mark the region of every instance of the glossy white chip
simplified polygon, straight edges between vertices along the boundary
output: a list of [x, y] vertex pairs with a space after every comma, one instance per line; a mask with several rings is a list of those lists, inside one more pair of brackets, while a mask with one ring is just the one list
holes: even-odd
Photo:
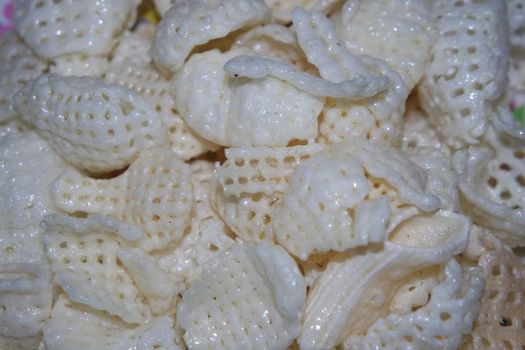
[[69, 213], [79, 212], [114, 216], [125, 222], [132, 223], [140, 227], [144, 232], [144, 237], [136, 243], [147, 251], [164, 248], [167, 244], [180, 240], [190, 223], [193, 200], [192, 186], [190, 178], [191, 174], [189, 166], [183, 162], [170, 150], [166, 148], [153, 148], [143, 152], [137, 160], [122, 174], [112, 179], [93, 179], [73, 170], [67, 171], [54, 181], [51, 191], [52, 198], [56, 206]]
[[90, 77], [61, 77], [54, 74], [42, 76], [26, 85], [15, 97], [16, 108], [24, 120], [35, 125], [37, 132], [47, 140], [56, 151], [76, 167], [93, 172], [105, 172], [123, 168], [136, 159], [142, 150], [166, 143], [166, 132], [158, 114], [145, 98], [123, 87], [116, 85], [109, 85]]
[[415, 271], [437, 264], [448, 262], [452, 256], [463, 251], [468, 241], [469, 222], [464, 216], [451, 214], [416, 217], [410, 219], [395, 232], [396, 241], [387, 241], [381, 246], [371, 246], [358, 250], [351, 250], [333, 258], [317, 280], [309, 294], [301, 334], [297, 341], [302, 349], [329, 349], [340, 343], [350, 335], [363, 332], [378, 318], [385, 315], [395, 291], [392, 285]]
[[212, 260], [202, 274], [184, 294], [177, 313], [178, 321], [185, 332], [184, 339], [189, 348], [196, 349], [215, 348], [238, 349], [242, 348], [257, 349], [283, 349], [290, 345], [300, 332], [300, 325], [303, 312], [306, 293], [306, 285], [295, 262], [281, 247], [262, 244], [236, 246]]
[[109, 1], [87, 0], [79, 2], [74, 0], [53, 1], [49, 0], [19, 0], [15, 7], [14, 20], [17, 31], [29, 45], [33, 49], [42, 57], [51, 58], [73, 53], [91, 55], [99, 55], [108, 54], [111, 50], [121, 32], [134, 24], [136, 16], [136, 9], [141, 1], [135, 0], [115, 0]]
[[181, 349], [175, 344], [174, 320], [168, 316], [160, 316], [152, 319], [148, 322], [133, 328], [108, 315], [73, 302], [62, 294], [55, 303], [50, 319], [44, 329], [44, 342], [47, 350], [99, 350], [103, 349], [112, 350], [134, 349], [139, 350], [177, 350]]
[[304, 92], [285, 82], [274, 78], [252, 80], [228, 78], [223, 68], [224, 64], [232, 58], [247, 53], [246, 49], [237, 49], [224, 53], [214, 50], [192, 56], [184, 66], [175, 76], [172, 86], [175, 107], [191, 129], [207, 140], [225, 146], [286, 146], [291, 140], [306, 140], [317, 135], [317, 118], [322, 109], [323, 100]]
[[184, 0], [179, 2], [167, 12], [157, 26], [153, 46], [153, 55], [155, 62], [161, 69], [174, 72], [179, 70], [194, 47], [204, 44], [213, 39], [224, 37], [233, 31], [265, 21], [270, 17], [268, 11], [262, 0], [213, 0], [209, 1], [201, 0]]
[[103, 56], [90, 56], [74, 54], [61, 56], [54, 59], [50, 68], [50, 72], [63, 76], [78, 76], [101, 77], [107, 70], [109, 66], [109, 59]]
[[422, 106], [429, 116], [431, 123], [435, 125], [448, 144], [455, 148], [477, 143], [479, 138], [486, 132], [489, 120], [495, 111], [495, 104], [505, 87], [508, 67], [509, 47], [507, 36], [507, 20], [505, 2], [500, 0], [464, 1], [438, 0], [433, 2], [433, 20], [436, 31], [436, 40], [431, 50], [431, 57], [418, 90]]
[[401, 316], [394, 314], [390, 314], [386, 317], [378, 320], [368, 328], [365, 336], [352, 336], [345, 341], [343, 348], [348, 349], [399, 349], [414, 350], [418, 349], [449, 350], [458, 349], [472, 329], [480, 309], [480, 300], [483, 293], [485, 282], [479, 268], [468, 272], [462, 272], [462, 268], [457, 261], [451, 260], [447, 265], [444, 272], [444, 281], [432, 289], [430, 299], [428, 303], [412, 313]]

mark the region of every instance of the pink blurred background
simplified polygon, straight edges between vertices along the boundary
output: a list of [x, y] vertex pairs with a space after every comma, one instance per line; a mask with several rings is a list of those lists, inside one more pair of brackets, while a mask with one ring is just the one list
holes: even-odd
[[13, 8], [14, 8], [12, 0], [0, 0], [0, 10], [1, 8], [0, 17], [0, 34], [10, 30], [13, 26], [12, 18], [13, 12]]

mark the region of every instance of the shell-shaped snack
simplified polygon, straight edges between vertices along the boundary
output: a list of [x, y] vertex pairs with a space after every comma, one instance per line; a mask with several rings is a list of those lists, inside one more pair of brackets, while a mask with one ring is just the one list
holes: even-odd
[[70, 217], [63, 214], [55, 214], [44, 218], [42, 225], [44, 229], [44, 241], [46, 246], [47, 256], [54, 274], [54, 282], [62, 288], [71, 300], [87, 305], [97, 310], [102, 310], [118, 317], [128, 323], [141, 323], [149, 319], [152, 313], [145, 296], [134, 282], [130, 274], [118, 258], [120, 247], [125, 244], [127, 238], [136, 238], [129, 232], [128, 227], [124, 226], [117, 220], [100, 216], [90, 217], [86, 219]]
[[506, 0], [507, 6], [507, 13], [509, 28], [511, 45], [517, 47], [521, 48], [525, 48], [525, 7], [525, 0]]
[[53, 58], [68, 54], [102, 55], [110, 53], [120, 33], [128, 27], [133, 26], [136, 16], [136, 9], [141, 1], [135, 0], [115, 0], [109, 1], [87, 0], [80, 2], [73, 0], [56, 1], [48, 0], [21, 0], [15, 5], [14, 19], [16, 30], [21, 35], [31, 48], [44, 58]]
[[74, 166], [95, 173], [100, 173], [123, 168], [135, 160], [142, 150], [164, 144], [166, 140], [166, 131], [160, 117], [146, 98], [118, 85], [110, 85], [89, 77], [62, 77], [50, 74], [41, 76], [27, 84], [15, 97], [16, 108], [24, 120], [34, 125], [41, 136], [45, 138], [56, 151]]
[[238, 349], [284, 349], [299, 335], [306, 294], [306, 284], [294, 260], [279, 246], [262, 244], [258, 245], [246, 245], [234, 246], [212, 260], [202, 274], [183, 295], [177, 314], [178, 321], [185, 332], [184, 339], [189, 348], [196, 349], [215, 348]]
[[299, 163], [309, 158], [320, 151], [325, 146], [314, 144], [289, 147], [275, 148], [262, 147], [256, 148], [231, 148], [225, 151], [227, 160], [216, 170], [216, 176], [212, 185], [212, 204], [220, 216], [235, 233], [244, 240], [252, 242], [274, 239], [272, 219], [284, 192], [288, 188], [290, 176]]
[[252, 26], [265, 21], [270, 17], [263, 0], [214, 0], [210, 1], [200, 0], [182, 0], [169, 10], [163, 17], [156, 29], [153, 47], [153, 57], [157, 66], [163, 70], [174, 72], [181, 69], [186, 59], [194, 47], [204, 44], [211, 40], [227, 36], [231, 32], [248, 26]]
[[142, 229], [145, 235], [137, 244], [147, 251], [163, 248], [170, 243], [180, 240], [190, 224], [193, 199], [192, 187], [190, 178], [191, 171], [188, 165], [183, 162], [170, 150], [166, 148], [154, 148], [143, 152], [137, 160], [122, 174], [112, 179], [93, 179], [73, 170], [67, 171], [53, 182], [51, 193], [54, 202], [57, 207], [69, 213], [81, 212], [85, 213], [109, 215], [116, 217], [126, 222], [135, 224]]
[[51, 278], [48, 263], [39, 262], [37, 263], [12, 263], [0, 264], [0, 308], [2, 311], [0, 314], [0, 336], [18, 338], [22, 338], [38, 336], [49, 317], [53, 300]]
[[72, 301], [62, 293], [54, 304], [50, 319], [44, 329], [44, 342], [47, 350], [98, 350], [102, 349], [113, 350], [131, 349], [142, 350], [180, 350], [175, 341], [174, 320], [167, 315], [156, 317], [135, 328], [125, 324], [116, 318]]
[[481, 268], [487, 283], [481, 301], [481, 310], [472, 334], [472, 349], [500, 349], [504, 347], [519, 348], [525, 346], [525, 333], [523, 332], [525, 311], [524, 293], [525, 289], [525, 263], [507, 247], [497, 244], [493, 249], [489, 249], [481, 255], [478, 264]]
[[172, 91], [175, 107], [190, 128], [207, 140], [225, 146], [243, 147], [266, 146], [285, 146], [293, 140], [306, 140], [317, 136], [317, 118], [321, 111], [324, 101], [320, 98], [300, 90], [284, 81], [274, 78], [252, 80], [230, 78], [223, 69], [226, 62], [232, 58], [248, 52], [243, 48], [222, 53], [216, 49], [200, 54], [192, 55], [182, 69], [175, 75], [172, 85]]
[[119, 84], [142, 95], [151, 103], [168, 130], [168, 141], [171, 148], [178, 156], [184, 160], [188, 160], [208, 151], [216, 150], [219, 147], [205, 140], [193, 132], [186, 124], [174, 107], [172, 98], [169, 91], [170, 82], [162, 75], [152, 63], [134, 63], [136, 58], [131, 58], [117, 63], [112, 63], [108, 71], [105, 75], [105, 81], [111, 84]]
[[447, 262], [464, 249], [468, 241], [469, 224], [466, 218], [458, 214], [446, 213], [412, 217], [404, 223], [393, 233], [394, 241], [387, 240], [383, 245], [363, 248], [342, 253], [331, 260], [326, 268], [316, 281], [308, 296], [307, 305], [301, 334], [297, 341], [303, 349], [327, 349], [335, 346], [351, 335], [363, 332], [378, 318], [385, 316], [395, 291], [395, 284], [415, 271], [438, 264]]
[[53, 60], [49, 70], [53, 73], [63, 76], [78, 76], [101, 77], [107, 70], [109, 66], [109, 59], [103, 56], [88, 56], [80, 54], [72, 54], [68, 55], [60, 56]]
[[390, 314], [386, 317], [378, 320], [368, 328], [365, 336], [352, 336], [344, 342], [343, 349], [399, 349], [414, 350], [418, 349], [449, 350], [457, 350], [472, 329], [480, 309], [480, 298], [483, 293], [485, 281], [479, 268], [463, 273], [458, 261], [451, 260], [447, 265], [444, 271], [444, 281], [432, 289], [429, 302], [417, 310], [406, 315]]
[[350, 52], [357, 55], [368, 55], [385, 60], [391, 68], [400, 74], [405, 82], [409, 92], [424, 74], [432, 43], [431, 20], [431, 7], [428, 0], [381, 0], [379, 1], [362, 1], [358, 2], [352, 1], [347, 2], [337, 23], [339, 36]]
[[493, 230], [495, 235], [505, 243], [511, 246], [525, 246], [525, 147], [522, 141], [509, 138], [503, 135], [497, 135], [493, 130], [489, 129], [484, 147], [472, 147], [456, 152], [453, 159], [455, 169], [459, 177], [459, 190], [465, 202], [462, 209], [471, 215], [474, 223]]
[[477, 143], [479, 138], [486, 132], [489, 120], [495, 112], [495, 106], [507, 82], [509, 50], [505, 1], [496, 0], [476, 1], [466, 1], [441, 0], [433, 2], [433, 20], [436, 32], [436, 39], [431, 50], [431, 57], [422, 80], [418, 87], [421, 105], [429, 116], [432, 124], [434, 124], [449, 146], [456, 148]]
[[48, 66], [46, 62], [38, 57], [15, 31], [10, 31], [1, 35], [0, 40], [0, 123], [17, 116], [18, 114], [14, 107], [13, 98], [16, 92], [24, 87], [26, 83], [44, 73]]
[[426, 174], [399, 151], [388, 146], [371, 143], [365, 140], [356, 140], [331, 146], [319, 154], [301, 163], [292, 175], [290, 181], [290, 186], [273, 218], [273, 226], [277, 239], [289, 252], [303, 260], [313, 253], [323, 253], [333, 250], [341, 252], [349, 248], [385, 241], [387, 235], [401, 221], [421, 211], [432, 211], [440, 207], [438, 198], [425, 192]]

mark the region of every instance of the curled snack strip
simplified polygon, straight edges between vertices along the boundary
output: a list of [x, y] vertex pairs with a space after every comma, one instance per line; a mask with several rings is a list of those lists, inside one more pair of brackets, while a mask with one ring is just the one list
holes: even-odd
[[378, 320], [368, 328], [366, 335], [362, 336], [352, 336], [345, 341], [343, 349], [404, 349], [411, 350], [422, 349], [437, 350], [441, 349], [452, 350], [458, 349], [465, 337], [471, 330], [479, 312], [480, 300], [484, 287], [484, 280], [479, 269], [463, 273], [458, 262], [451, 260], [447, 265], [444, 272], [444, 281], [432, 289], [430, 300], [427, 304], [414, 312], [403, 316], [391, 314], [384, 318]]

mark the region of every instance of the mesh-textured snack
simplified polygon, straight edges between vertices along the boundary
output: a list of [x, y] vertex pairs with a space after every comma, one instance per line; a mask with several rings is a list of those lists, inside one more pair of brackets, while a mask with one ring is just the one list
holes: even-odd
[[414, 350], [418, 349], [439, 350], [454, 350], [459, 348], [467, 334], [471, 331], [480, 309], [480, 300], [484, 287], [484, 279], [479, 269], [474, 270], [463, 273], [460, 264], [452, 259], [447, 265], [444, 271], [444, 281], [432, 289], [432, 293], [428, 304], [409, 314], [401, 316], [395, 314], [391, 314], [384, 318], [378, 320], [369, 328], [365, 336], [352, 336], [345, 341], [343, 349], [399, 349]]
[[71, 300], [117, 316], [127, 323], [141, 323], [151, 317], [151, 310], [144, 295], [134, 282], [127, 270], [118, 259], [117, 255], [121, 246], [127, 242], [119, 235], [126, 230], [105, 225], [110, 218], [97, 217], [85, 219], [72, 217], [62, 214], [46, 216], [43, 221], [44, 237], [47, 253], [54, 276], [54, 280], [68, 295]]
[[193, 189], [194, 201], [195, 203], [193, 209], [193, 219], [197, 221], [212, 217], [217, 219], [217, 214], [213, 211], [210, 200], [210, 196], [211, 182], [215, 172], [215, 166], [211, 161], [203, 160], [194, 160], [189, 164], [192, 172], [191, 179]]
[[431, 23], [431, 7], [428, 0], [415, 1], [411, 0], [381, 0], [379, 1], [348, 1], [345, 6], [352, 6], [351, 11], [342, 10], [340, 20], [336, 22], [338, 26], [338, 33], [348, 50], [355, 54], [364, 54], [380, 58], [386, 61], [391, 68], [401, 74], [410, 91], [423, 75], [432, 43]]
[[304, 92], [285, 82], [274, 78], [251, 80], [229, 78], [223, 70], [224, 64], [232, 58], [247, 53], [246, 49], [238, 49], [222, 53], [217, 50], [213, 50], [193, 55], [175, 77], [172, 86], [172, 90], [175, 106], [190, 128], [209, 141], [225, 146], [245, 147], [256, 146], [285, 146], [293, 140], [305, 140], [315, 137], [317, 133], [317, 118], [322, 109], [323, 100]]
[[126, 62], [133, 62], [133, 64], [144, 65], [152, 62], [151, 53], [151, 44], [154, 36], [155, 26], [148, 22], [139, 22], [134, 30], [124, 32], [113, 52], [112, 51], [111, 65], [117, 65]]
[[181, 350], [174, 342], [175, 334], [173, 327], [174, 321], [170, 316], [159, 316], [137, 327], [133, 328], [108, 315], [71, 301], [62, 293], [55, 304], [52, 311], [51, 318], [44, 329], [44, 340], [47, 350], [98, 350], [102, 349], [113, 350], [131, 349], [142, 350]]
[[334, 347], [352, 334], [357, 334], [364, 331], [378, 318], [385, 315], [395, 291], [391, 286], [411, 273], [426, 267], [447, 262], [456, 254], [460, 253], [466, 246], [468, 239], [469, 224], [466, 218], [457, 214], [450, 214], [415, 217], [408, 220], [393, 233], [395, 241], [387, 241], [381, 246], [374, 246], [342, 253], [331, 260], [309, 293], [301, 334], [297, 340], [301, 348], [316, 349], [326, 349]]
[[523, 331], [525, 315], [524, 297], [525, 287], [525, 264], [511, 250], [500, 243], [496, 243], [481, 255], [478, 264], [482, 269], [487, 283], [481, 302], [481, 310], [472, 334], [472, 349], [486, 349], [519, 348], [525, 346], [525, 335]]
[[145, 98], [123, 87], [116, 85], [109, 85], [90, 77], [63, 77], [53, 74], [41, 76], [27, 84], [15, 97], [16, 108], [24, 120], [35, 125], [39, 134], [45, 138], [56, 151], [76, 167], [93, 172], [105, 172], [123, 168], [136, 159], [142, 150], [158, 145], [162, 145], [166, 140], [166, 133], [159, 115]]
[[268, 11], [262, 0], [213, 0], [209, 1], [199, 0], [182, 0], [169, 10], [163, 17], [156, 29], [155, 37], [153, 45], [153, 55], [155, 62], [159, 68], [174, 72], [180, 69], [193, 48], [206, 43], [211, 40], [223, 37], [236, 30], [266, 21], [269, 15]]
[[459, 176], [459, 189], [466, 203], [462, 209], [469, 213], [476, 224], [494, 230], [494, 234], [505, 243], [514, 246], [524, 246], [525, 220], [525, 148], [522, 142], [497, 134], [490, 128], [486, 136], [486, 147], [471, 147], [466, 150], [462, 150], [455, 153], [453, 158], [455, 170]]
[[235, 246], [211, 261], [199, 279], [183, 294], [177, 313], [178, 321], [185, 332], [184, 339], [189, 348], [195, 349], [214, 348], [235, 349], [239, 348], [262, 349], [282, 349], [291, 344], [300, 331], [300, 323], [303, 312], [306, 293], [306, 284], [293, 259], [280, 246], [262, 245], [245, 245]]
[[57, 57], [53, 60], [49, 70], [51, 72], [63, 76], [80, 76], [101, 77], [107, 70], [109, 66], [109, 62], [107, 58], [103, 56], [89, 56], [78, 54], [71, 54]]
[[516, 47], [525, 48], [525, 0], [506, 0], [507, 6], [507, 15], [509, 27], [510, 37], [511, 44]]
[[122, 174], [112, 179], [95, 179], [85, 176], [74, 170], [67, 171], [53, 182], [51, 193], [55, 205], [68, 213], [80, 212], [115, 216], [123, 221], [135, 224], [143, 230], [145, 235], [137, 244], [147, 251], [164, 248], [167, 244], [180, 240], [185, 232], [189, 228], [193, 196], [190, 177], [191, 171], [188, 165], [183, 162], [170, 150], [166, 148], [154, 148], [143, 152], [137, 160]]
[[17, 116], [18, 114], [13, 105], [13, 98], [16, 92], [22, 88], [26, 83], [47, 71], [47, 63], [38, 57], [14, 31], [0, 35], [0, 123]]
[[120, 33], [135, 22], [137, 5], [141, 2], [137, 0], [117, 0], [101, 2], [97, 0], [76, 1], [72, 0], [55, 1], [49, 0], [22, 0], [17, 2], [14, 13], [15, 27], [18, 32], [29, 45], [33, 49], [41, 56], [47, 58], [53, 58], [67, 54], [105, 55], [109, 53], [113, 47]]
[[433, 19], [437, 32], [437, 39], [431, 50], [431, 58], [418, 90], [422, 106], [429, 116], [431, 123], [435, 125], [448, 144], [455, 148], [477, 143], [479, 138], [486, 132], [489, 119], [494, 112], [494, 105], [504, 89], [508, 68], [509, 46], [506, 34], [507, 24], [505, 2], [499, 0], [467, 1], [440, 0], [433, 2]]

